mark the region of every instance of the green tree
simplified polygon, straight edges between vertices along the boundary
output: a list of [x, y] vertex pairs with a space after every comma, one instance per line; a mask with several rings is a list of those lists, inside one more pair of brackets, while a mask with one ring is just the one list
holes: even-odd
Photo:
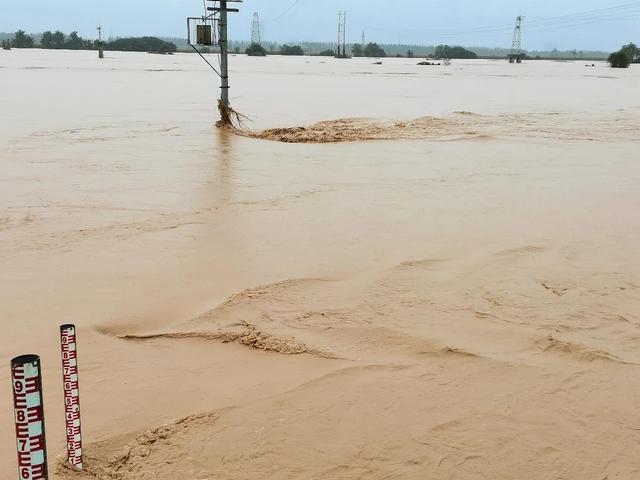
[[412, 50], [408, 50], [407, 53], [407, 57], [410, 58], [414, 58], [414, 52]]
[[257, 43], [252, 43], [247, 47], [245, 51], [246, 55], [251, 56], [266, 56], [267, 52], [265, 48], [261, 45]]
[[53, 38], [52, 40], [53, 35], [51, 31], [47, 31], [43, 32], [40, 40], [40, 44], [41, 48], [47, 49], [52, 48], [53, 42]]
[[119, 51], [132, 51], [154, 53], [172, 53], [177, 51], [177, 46], [172, 42], [167, 42], [155, 37], [144, 36], [146, 37], [136, 37], [122, 38], [106, 43], [105, 48], [106, 50]]
[[630, 59], [624, 51], [621, 50], [613, 53], [609, 56], [608, 61], [612, 68], [628, 68], [630, 63]]
[[354, 44], [352, 47], [351, 51], [353, 56], [356, 57], [360, 57], [364, 56], [364, 50], [361, 44]]
[[65, 37], [64, 33], [59, 30], [53, 33], [50, 31], [43, 32], [40, 43], [41, 48], [48, 49], [61, 49], [65, 47]]
[[330, 49], [327, 49], [320, 52], [319, 56], [328, 56], [332, 57], [336, 55], [335, 51], [334, 51]]
[[629, 59], [630, 64], [634, 62], [640, 61], [640, 50], [634, 43], [630, 43], [623, 46], [620, 51], [624, 53]]
[[365, 48], [363, 53], [365, 57], [376, 57], [374, 58], [382, 57], [386, 57], [387, 55], [385, 51], [381, 46], [376, 43], [368, 43]]
[[284, 44], [286, 45], [282, 45], [281, 50], [281, 54], [284, 55], [289, 55], [300, 56], [304, 55], [304, 52], [301, 46], [291, 46]]
[[434, 56], [437, 58], [462, 59], [475, 59], [479, 56], [474, 52], [467, 50], [460, 46], [440, 45], [436, 47]]
[[69, 49], [75, 50], [79, 50], [83, 48], [85, 44], [84, 40], [79, 36], [77, 31], [73, 31], [68, 37], [64, 44], [64, 48]]
[[34, 40], [32, 36], [27, 35], [24, 30], [19, 30], [15, 32], [14, 37], [12, 41], [12, 46], [16, 48], [33, 48], [34, 44]]

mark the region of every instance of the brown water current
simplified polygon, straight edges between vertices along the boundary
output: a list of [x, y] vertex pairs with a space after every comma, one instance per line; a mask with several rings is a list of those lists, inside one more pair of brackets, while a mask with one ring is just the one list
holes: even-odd
[[[6, 367], [6, 393], [0, 396], [0, 478], [15, 478], [16, 460], [8, 364], [16, 354], [35, 353], [42, 355], [50, 461], [55, 479], [386, 479], [640, 479], [640, 253], [640, 96], [640, 69], [612, 70], [603, 63], [588, 68], [581, 62], [454, 61], [451, 66], [418, 66], [413, 59], [341, 60], [313, 57], [232, 57], [232, 104], [249, 119], [241, 132], [215, 129], [217, 79], [194, 54], [166, 56], [109, 52], [103, 62], [92, 52], [0, 50], [0, 364]], [[64, 441], [58, 324], [78, 325], [82, 413], [87, 471], [81, 475], [60, 465]]]

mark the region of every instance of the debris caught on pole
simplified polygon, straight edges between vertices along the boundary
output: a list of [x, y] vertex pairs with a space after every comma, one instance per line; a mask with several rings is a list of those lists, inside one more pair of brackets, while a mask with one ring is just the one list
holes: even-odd
[[62, 363], [63, 383], [66, 433], [67, 456], [67, 460], [70, 465], [80, 470], [83, 468], [82, 453], [81, 424], [80, 407], [78, 361], [77, 340], [76, 329], [74, 325], [68, 324], [60, 326], [61, 351]]
[[18, 462], [18, 479], [23, 480], [48, 480], [47, 455], [45, 433], [44, 410], [43, 402], [40, 358], [36, 355], [24, 355], [11, 360], [11, 375], [13, 392]]

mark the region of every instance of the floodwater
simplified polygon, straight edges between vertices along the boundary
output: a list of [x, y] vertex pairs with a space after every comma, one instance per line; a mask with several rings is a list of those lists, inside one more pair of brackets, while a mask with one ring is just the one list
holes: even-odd
[[[415, 478], [470, 479], [632, 479], [640, 474], [640, 435], [636, 418], [640, 395], [640, 256], [639, 69], [618, 70], [576, 62], [455, 61], [449, 66], [419, 66], [412, 59], [348, 60], [314, 57], [232, 58], [232, 102], [250, 131], [325, 123], [308, 130], [316, 143], [284, 143], [309, 140], [288, 132], [262, 139], [214, 128], [217, 77], [193, 54], [166, 56], [109, 52], [102, 62], [91, 52], [0, 50], [0, 364], [7, 368], [5, 395], [0, 395], [0, 478], [11, 478], [16, 468], [8, 363], [13, 356], [32, 352], [42, 355], [50, 464], [57, 478], [76, 478], [54, 464], [65, 453], [58, 324], [78, 325], [84, 446], [90, 476], [102, 479]], [[347, 128], [355, 141], [336, 142], [335, 134]]]

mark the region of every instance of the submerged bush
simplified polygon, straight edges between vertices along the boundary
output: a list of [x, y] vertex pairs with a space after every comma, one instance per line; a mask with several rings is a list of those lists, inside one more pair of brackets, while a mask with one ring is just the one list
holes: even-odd
[[121, 51], [131, 51], [155, 53], [172, 53], [177, 51], [177, 47], [174, 43], [164, 41], [156, 37], [144, 36], [146, 37], [140, 37], [120, 38], [107, 43], [106, 44], [106, 50]]
[[466, 49], [460, 46], [439, 45], [436, 48], [434, 55], [437, 58], [464, 59], [477, 59], [478, 55], [474, 52]]
[[365, 47], [363, 53], [364, 57], [377, 58], [386, 57], [387, 55], [385, 51], [379, 44], [375, 43], [368, 43]]
[[300, 56], [304, 55], [304, 52], [301, 46], [291, 46], [284, 44], [286, 45], [282, 45], [281, 50], [281, 54], [283, 55], [287, 55]]
[[257, 43], [252, 43], [247, 47], [245, 51], [246, 55], [251, 56], [266, 56], [267, 52], [265, 48], [261, 45]]
[[608, 59], [609, 64], [613, 68], [628, 68], [630, 64], [630, 60], [627, 54], [623, 51], [619, 51], [611, 54]]

